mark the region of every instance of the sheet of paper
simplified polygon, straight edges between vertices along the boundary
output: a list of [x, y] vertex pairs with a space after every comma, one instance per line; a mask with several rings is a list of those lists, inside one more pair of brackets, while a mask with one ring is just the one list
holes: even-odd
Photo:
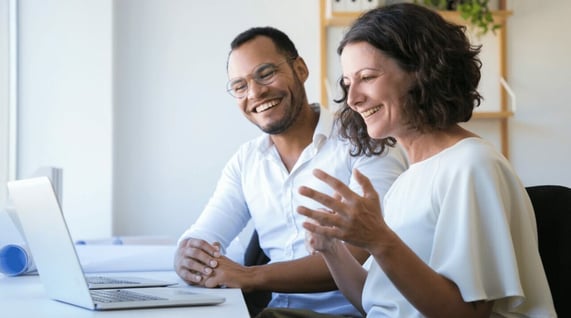
[[[176, 241], [163, 237], [144, 237], [115, 237], [104, 239], [77, 241], [75, 246], [81, 265], [86, 273], [108, 272], [169, 271], [174, 269], [174, 256], [177, 248]], [[11, 276], [30, 274], [37, 274], [33, 258], [24, 243], [0, 245], [0, 273]], [[244, 246], [237, 237], [226, 250], [226, 256], [243, 265]]]
[[[173, 244], [169, 245], [162, 244], [154, 245], [137, 245], [85, 244], [87, 245], [76, 245], [76, 249], [81, 265], [86, 273], [106, 272], [139, 271], [168, 271], [173, 270], [173, 262], [176, 249], [176, 245]], [[11, 276], [30, 274], [37, 274], [35, 265], [32, 257], [25, 244], [8, 244], [0, 248], [0, 273]]]
[[80, 261], [85, 272], [104, 272], [127, 271], [164, 271], [173, 270], [173, 263], [176, 247], [176, 245], [77, 245], [76, 248]]

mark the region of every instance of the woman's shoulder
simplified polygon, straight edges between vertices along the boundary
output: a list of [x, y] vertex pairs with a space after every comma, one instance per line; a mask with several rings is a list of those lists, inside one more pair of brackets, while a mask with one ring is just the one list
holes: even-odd
[[482, 177], [488, 178], [491, 175], [497, 175], [498, 173], [511, 175], [514, 174], [512, 167], [508, 160], [498, 151], [494, 145], [483, 139], [478, 137], [471, 137], [462, 140], [445, 151], [438, 156], [438, 169], [440, 175], [447, 176], [456, 176], [460, 175], [469, 176], [470, 179]]
[[450, 163], [456, 162], [462, 164], [469, 164], [471, 163], [477, 165], [496, 163], [498, 162], [507, 163], [507, 161], [503, 155], [488, 141], [479, 137], [471, 137], [463, 139], [448, 149], [446, 159], [455, 159]]

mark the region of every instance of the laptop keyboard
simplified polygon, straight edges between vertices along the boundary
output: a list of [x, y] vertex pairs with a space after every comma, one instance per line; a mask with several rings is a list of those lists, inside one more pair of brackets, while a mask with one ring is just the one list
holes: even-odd
[[130, 291], [121, 289], [116, 289], [112, 290], [90, 290], [91, 294], [94, 301], [99, 302], [105, 303], [118, 302], [141, 301], [154, 300], [167, 300], [164, 298], [158, 297]]
[[103, 284], [138, 284], [138, 282], [121, 279], [111, 278], [112, 277], [96, 276], [89, 276], [85, 278], [87, 278], [87, 282], [90, 284], [96, 284], [94, 285]]

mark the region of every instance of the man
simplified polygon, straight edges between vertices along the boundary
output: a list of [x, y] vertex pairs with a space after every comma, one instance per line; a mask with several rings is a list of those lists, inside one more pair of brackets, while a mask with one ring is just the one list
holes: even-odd
[[[305, 308], [324, 313], [358, 316], [358, 312], [338, 291], [325, 263], [319, 255], [310, 255], [305, 248], [305, 233], [301, 225], [304, 220], [295, 210], [301, 204], [315, 206], [296, 191], [302, 185], [313, 187], [331, 195], [328, 186], [312, 176], [312, 172], [316, 167], [327, 171], [347, 184], [355, 191], [360, 192], [358, 184], [352, 179], [353, 169], [358, 169], [370, 178], [382, 197], [397, 176], [408, 167], [406, 158], [400, 148], [388, 147], [389, 141], [380, 141], [378, 150], [384, 150], [381, 155], [351, 156], [352, 145], [339, 137], [333, 114], [316, 104], [309, 105], [304, 87], [309, 73], [306, 65], [292, 42], [282, 31], [269, 27], [248, 29], [233, 40], [227, 63], [229, 93], [234, 96], [244, 116], [263, 131], [263, 135], [243, 145], [226, 165], [213, 195], [198, 220], [181, 236], [175, 259], [175, 269], [179, 276], [190, 284], [211, 287], [225, 286], [239, 288], [245, 292], [262, 290], [274, 292], [269, 307]], [[222, 256], [224, 249], [241, 231], [251, 219], [258, 234], [261, 247], [271, 260], [267, 265], [245, 267]], [[354, 247], [348, 247], [359, 261], [364, 262], [368, 254]]]

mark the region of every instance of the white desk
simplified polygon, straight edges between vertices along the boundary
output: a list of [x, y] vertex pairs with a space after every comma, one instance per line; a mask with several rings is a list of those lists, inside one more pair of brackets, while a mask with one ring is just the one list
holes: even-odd
[[[98, 312], [89, 310], [49, 299], [38, 276], [29, 276], [7, 277], [0, 273], [0, 317], [70, 317], [74, 318], [91, 317], [165, 317], [171, 318], [182, 317], [187, 318], [191, 317], [210, 318], [226, 317], [241, 318], [250, 318], [240, 289], [211, 289], [192, 287], [185, 287], [197, 292], [213, 294], [227, 298], [224, 303], [212, 306], [181, 307], [173, 308], [125, 310]], [[186, 286], [174, 272], [132, 272], [128, 273], [114, 273], [106, 275], [121, 275], [140, 276], [180, 282]]]

